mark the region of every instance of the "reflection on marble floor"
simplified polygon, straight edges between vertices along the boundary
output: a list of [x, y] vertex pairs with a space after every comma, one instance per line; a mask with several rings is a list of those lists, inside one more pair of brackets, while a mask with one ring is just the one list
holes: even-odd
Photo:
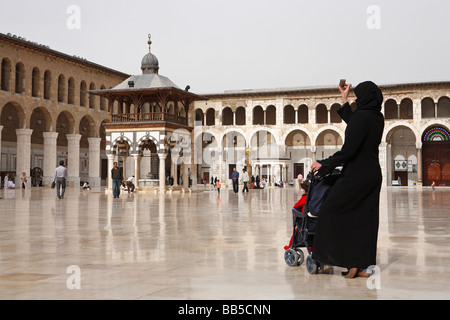
[[[252, 190], [247, 194], [236, 194], [224, 188], [219, 199], [215, 190], [201, 188], [190, 194], [175, 193], [163, 196], [151, 193], [123, 194], [118, 200], [102, 189], [87, 191], [68, 189], [64, 200], [56, 200], [55, 191], [48, 188], [35, 188], [27, 190], [2, 190], [0, 204], [0, 299], [7, 299], [287, 299], [450, 299], [450, 257], [449, 252], [450, 188], [442, 189], [389, 187], [382, 190], [378, 259], [380, 289], [369, 289], [367, 279], [346, 280], [340, 276], [341, 268], [327, 268], [323, 274], [309, 275], [304, 264], [294, 268], [286, 265], [283, 254], [292, 232], [291, 208], [298, 198], [298, 190], [293, 188], [258, 190]], [[76, 283], [80, 285], [79, 289], [68, 289]]]

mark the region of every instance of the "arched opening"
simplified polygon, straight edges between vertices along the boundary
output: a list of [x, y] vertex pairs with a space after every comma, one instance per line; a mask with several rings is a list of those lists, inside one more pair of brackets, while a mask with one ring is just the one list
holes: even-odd
[[206, 125], [210, 126], [214, 126], [215, 124], [215, 110], [213, 108], [209, 108], [206, 112]]
[[422, 136], [422, 151], [423, 185], [430, 186], [433, 180], [437, 186], [441, 185], [450, 186], [450, 133], [447, 127], [439, 125], [433, 125], [426, 129]]
[[387, 141], [390, 146], [390, 153], [388, 156], [387, 180], [388, 186], [392, 184], [405, 186], [413, 184], [413, 181], [417, 181], [418, 177], [417, 172], [417, 161], [416, 138], [415, 134], [410, 128], [403, 126], [399, 126], [392, 129], [387, 135]]
[[[94, 109], [96, 104], [95, 102], [96, 96], [92, 94], [89, 94], [89, 108]], [[96, 90], [96, 87], [94, 83], [91, 83], [89, 87], [89, 90]]]
[[284, 116], [283, 123], [286, 124], [295, 124], [295, 111], [293, 106], [292, 105], [288, 105], [284, 107]]
[[396, 101], [392, 99], [388, 99], [385, 103], [384, 108], [385, 110], [384, 115], [386, 120], [391, 120], [398, 119], [399, 117], [399, 113], [398, 106]]
[[204, 115], [203, 111], [199, 108], [195, 110], [195, 125], [199, 125], [203, 126], [204, 124]]
[[303, 104], [299, 106], [298, 111], [298, 123], [305, 124], [307, 124], [309, 121], [309, 114], [308, 107], [304, 104]]
[[70, 77], [68, 81], [68, 104], [74, 105], [75, 103], [75, 82], [73, 78], [74, 77]]
[[10, 91], [11, 81], [11, 76], [12, 68], [10, 60], [7, 58], [3, 58], [1, 64], [1, 82], [0, 84], [1, 90], [6, 91]]
[[25, 92], [25, 68], [23, 64], [24, 63], [19, 62], [16, 64], [15, 73], [15, 93], [21, 94]]
[[327, 107], [323, 104], [318, 104], [316, 108], [316, 124], [323, 124], [328, 123], [328, 112]]
[[300, 130], [294, 130], [288, 134], [285, 140], [286, 150], [287, 156], [292, 160], [292, 165], [288, 169], [288, 178], [296, 180], [296, 179], [300, 173], [305, 178], [305, 168], [311, 164], [311, 142], [309, 136], [304, 132]]
[[434, 118], [435, 116], [435, 104], [432, 98], [427, 97], [421, 100], [421, 117], [424, 118]]
[[0, 123], [3, 127], [1, 135], [1, 164], [1, 176], [2, 180], [8, 172], [13, 183], [15, 180], [17, 153], [17, 138], [16, 129], [24, 128], [25, 120], [23, 109], [19, 104], [13, 102], [9, 102], [4, 105], [1, 111]]
[[[68, 141], [66, 135], [68, 134], [72, 134], [74, 131], [74, 126], [75, 124], [73, 116], [68, 112], [66, 111], [62, 111], [58, 116], [56, 124], [56, 132], [58, 132], [57, 142], [57, 146], [60, 147], [67, 147], [68, 145]], [[66, 157], [61, 158], [63, 159], [58, 159], [58, 161], [61, 160], [67, 161]]]
[[[107, 107], [107, 103], [106, 99], [107, 100], [104, 96], [100, 96], [100, 110], [105, 111]], [[106, 88], [103, 84], [100, 89], [102, 90], [106, 89]]]
[[86, 102], [87, 86], [85, 81], [82, 81], [80, 84], [80, 90], [79, 94], [80, 98], [80, 106], [85, 107], [86, 107]]
[[[34, 109], [31, 115], [30, 120], [30, 127], [33, 131], [31, 137], [31, 143], [33, 144], [44, 145], [44, 140], [43, 133], [50, 131], [51, 126], [52, 122], [51, 116], [47, 109], [40, 107]], [[43, 166], [38, 166], [41, 167]]]
[[335, 152], [339, 151], [343, 143], [342, 138], [339, 133], [333, 130], [327, 129], [319, 134], [316, 140], [316, 158], [317, 160], [321, 159], [325, 159], [329, 157], [335, 153]]
[[276, 125], [276, 107], [272, 105], [269, 105], [266, 109], [266, 125]]
[[39, 68], [35, 67], [34, 67], [32, 71], [32, 96], [35, 97], [39, 97], [40, 87], [40, 72]]
[[65, 79], [64, 75], [60, 74], [58, 78], [58, 102], [65, 102], [65, 90], [66, 92], [65, 85]]
[[340, 123], [342, 122], [342, 118], [340, 116], [337, 111], [338, 110], [342, 107], [341, 106], [340, 104], [333, 104], [330, 109], [330, 123]]
[[245, 125], [246, 123], [246, 112], [244, 107], [241, 106], [237, 108], [235, 112], [236, 121], [236, 125]]
[[264, 111], [261, 106], [258, 105], [253, 108], [253, 125], [264, 125]]
[[407, 98], [406, 98], [402, 100], [400, 104], [400, 108], [399, 113], [400, 119], [404, 120], [413, 119], [413, 103], [411, 99]]
[[437, 117], [440, 118], [450, 118], [450, 98], [446, 96], [442, 96], [438, 101], [437, 108]]
[[225, 107], [222, 111], [222, 125], [233, 125], [233, 112], [231, 108], [229, 107]]
[[52, 79], [51, 76], [51, 72], [48, 70], [47, 69], [44, 73], [44, 99], [49, 100], [51, 99], [51, 83]]
[[95, 136], [95, 132], [96, 130], [94, 129], [95, 123], [93, 119], [89, 116], [85, 116], [80, 120], [79, 127], [79, 134], [81, 135], [80, 142], [80, 148], [84, 148], [88, 149], [89, 147], [89, 143], [88, 139], [89, 137], [93, 137]]

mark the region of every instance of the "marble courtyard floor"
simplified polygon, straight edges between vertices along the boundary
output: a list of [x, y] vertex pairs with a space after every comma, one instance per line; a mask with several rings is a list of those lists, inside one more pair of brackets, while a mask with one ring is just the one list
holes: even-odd
[[[377, 265], [381, 271], [378, 278], [379, 289], [371, 287], [366, 278], [344, 279], [340, 274], [343, 269], [328, 267], [320, 274], [310, 276], [304, 265], [289, 268], [284, 260], [284, 246], [288, 244], [292, 231], [291, 208], [298, 198], [298, 190], [294, 188], [254, 190], [247, 194], [236, 194], [224, 188], [219, 198], [214, 190], [200, 186], [191, 193], [177, 193], [162, 195], [151, 193], [122, 194], [119, 199], [113, 199], [112, 194], [102, 189], [87, 191], [68, 188], [64, 200], [56, 200], [55, 191], [49, 188], [34, 188], [26, 190], [1, 190], [0, 211], [0, 299], [152, 299], [156, 300], [195, 299], [245, 300], [252, 299], [450, 299], [450, 256], [449, 252], [450, 188], [437, 188], [434, 192], [429, 188], [386, 187], [381, 192], [381, 210]], [[78, 283], [80, 288], [68, 289]]]

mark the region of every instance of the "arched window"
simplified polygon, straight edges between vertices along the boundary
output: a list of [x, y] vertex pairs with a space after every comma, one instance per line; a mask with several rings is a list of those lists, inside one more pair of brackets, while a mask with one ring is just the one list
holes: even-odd
[[328, 112], [327, 107], [323, 104], [319, 104], [316, 108], [316, 123], [319, 124], [323, 124], [328, 123]]
[[11, 79], [11, 63], [9, 59], [5, 58], [4, 58], [1, 63], [1, 90], [8, 91], [10, 91]]
[[25, 69], [23, 63], [20, 62], [16, 64], [15, 75], [15, 92], [20, 94], [25, 92]]
[[222, 125], [233, 125], [233, 113], [230, 107], [227, 107], [222, 110]]
[[196, 125], [204, 125], [204, 114], [202, 110], [200, 109], [196, 109], [195, 112], [195, 119]]
[[304, 104], [303, 104], [299, 106], [298, 111], [298, 123], [300, 123], [307, 124], [309, 120], [308, 109], [308, 107]]
[[244, 107], [238, 107], [235, 112], [236, 116], [236, 125], [245, 125], [246, 123], [246, 118], [245, 120], [246, 114], [246, 112]]
[[47, 69], [44, 73], [44, 99], [50, 100], [51, 98], [51, 72], [48, 70]]
[[276, 107], [272, 105], [269, 105], [266, 109], [266, 125], [276, 125]]
[[215, 110], [213, 108], [209, 108], [206, 113], [206, 125], [211, 126], [215, 125]]
[[406, 98], [402, 100], [400, 104], [400, 109], [399, 111], [400, 119], [413, 119], [413, 103], [411, 99], [407, 98]]
[[295, 111], [293, 106], [292, 105], [288, 105], [284, 107], [284, 118], [283, 123], [286, 124], [294, 124], [295, 122]]
[[64, 75], [60, 74], [58, 78], [58, 102], [64, 102], [65, 98], [65, 79]]
[[[100, 96], [100, 110], [105, 111], [106, 109], [106, 104], [107, 106], [106, 100], [107, 99], [103, 96]], [[100, 89], [102, 90], [106, 89], [104, 85], [102, 85]]]
[[396, 101], [392, 99], [388, 99], [385, 103], [384, 108], [384, 115], [386, 120], [398, 119], [399, 117], [399, 110]]
[[75, 103], [75, 82], [73, 78], [74, 77], [70, 77], [68, 81], [68, 104], [70, 104], [74, 105]]
[[338, 113], [337, 110], [341, 108], [341, 105], [339, 104], [334, 104], [331, 106], [330, 113], [330, 122], [333, 123], [341, 123], [342, 121], [342, 119]]
[[427, 97], [421, 100], [421, 117], [424, 118], [434, 118], [435, 116], [435, 104], [432, 98]]
[[[95, 95], [91, 94], [89, 94], [89, 108], [94, 109], [95, 107]], [[89, 89], [90, 90], [95, 90], [96, 88], [94, 83], [91, 83]]]
[[261, 106], [255, 106], [253, 109], [253, 125], [264, 125], [264, 112]]
[[446, 96], [443, 97], [442, 97], [438, 100], [437, 109], [437, 117], [442, 118], [449, 118], [450, 116], [450, 98]]
[[35, 97], [39, 97], [40, 87], [40, 70], [36, 67], [34, 67], [32, 71], [32, 96]]
[[87, 87], [85, 81], [82, 81], [80, 85], [80, 106], [85, 107], [86, 105], [86, 91]]

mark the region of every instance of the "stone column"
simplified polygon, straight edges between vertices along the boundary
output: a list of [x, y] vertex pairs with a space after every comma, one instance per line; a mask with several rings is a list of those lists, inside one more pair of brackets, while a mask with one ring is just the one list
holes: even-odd
[[89, 185], [92, 187], [101, 187], [100, 164], [100, 147], [101, 137], [88, 137], [89, 147]]
[[418, 186], [422, 186], [423, 184], [423, 175], [422, 156], [422, 150], [421, 148], [417, 148], [417, 184]]
[[141, 156], [138, 154], [134, 154], [133, 157], [134, 157], [135, 173], [135, 186], [138, 190], [139, 187], [140, 171], [140, 164]]
[[50, 185], [54, 178], [54, 171], [57, 166], [57, 142], [58, 132], [43, 132], [44, 144], [44, 154], [43, 175], [44, 173], [43, 181], [43, 185], [48, 186]]
[[16, 129], [17, 141], [17, 149], [16, 172], [15, 183], [17, 188], [20, 188], [20, 177], [22, 174], [22, 172], [25, 172], [27, 177], [27, 187], [31, 186], [30, 176], [31, 156], [31, 135], [34, 130], [24, 128], [22, 129]]
[[183, 163], [183, 188], [188, 189], [189, 187], [189, 168], [191, 166], [186, 163]]
[[81, 134], [66, 134], [68, 142], [68, 159], [67, 170], [68, 168], [67, 186], [80, 187], [80, 178], [79, 174], [80, 162], [80, 148], [79, 143], [81, 138]]
[[108, 189], [112, 190], [112, 181], [111, 170], [112, 170], [115, 157], [115, 154], [110, 153], [112, 154], [107, 154], [108, 163], [107, 174], [107, 185]]
[[178, 186], [178, 178], [177, 180], [178, 172], [178, 161], [179, 157], [178, 156], [174, 156], [172, 161], [174, 168], [174, 185], [172, 186]]
[[160, 153], [158, 154], [159, 158], [159, 184], [160, 192], [164, 192], [165, 190], [165, 162], [167, 155], [166, 153]]

